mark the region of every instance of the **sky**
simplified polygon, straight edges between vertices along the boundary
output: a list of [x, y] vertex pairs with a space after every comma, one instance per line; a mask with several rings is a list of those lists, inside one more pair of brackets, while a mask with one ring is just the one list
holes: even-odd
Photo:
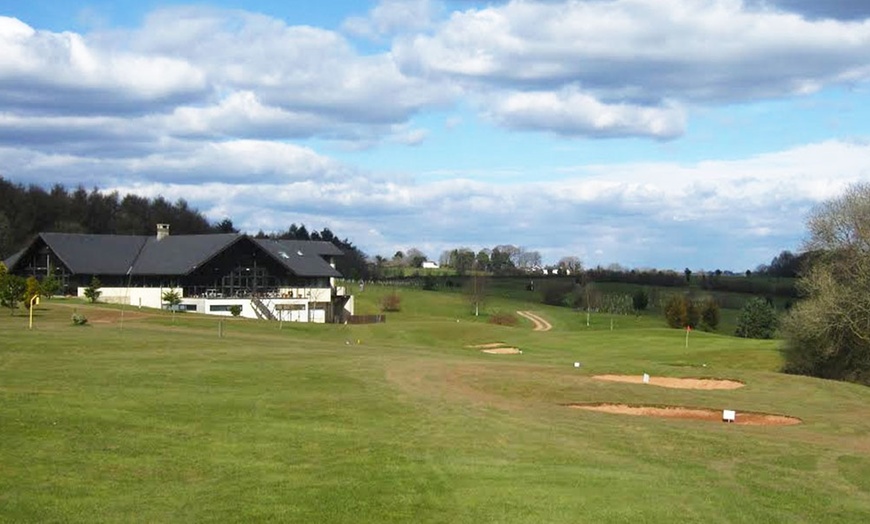
[[215, 223], [227, 217], [246, 233], [285, 231], [293, 223], [319, 230], [327, 227], [374, 257], [416, 247], [436, 261], [444, 250], [511, 244], [539, 252], [546, 263], [576, 255], [587, 266], [618, 264], [632, 268], [744, 271], [770, 261], [781, 250], [800, 251], [808, 212], [854, 183], [870, 182], [870, 2], [857, 0], [525, 0], [480, 2], [471, 0], [289, 1], [111, 1], [0, 0], [0, 176], [15, 183], [90, 188], [186, 201]]

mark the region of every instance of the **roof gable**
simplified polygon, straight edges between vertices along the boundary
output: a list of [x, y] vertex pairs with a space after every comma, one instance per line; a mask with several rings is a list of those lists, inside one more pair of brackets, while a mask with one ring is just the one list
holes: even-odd
[[188, 273], [244, 236], [233, 233], [226, 234], [190, 235], [168, 236], [159, 240], [155, 237], [149, 237], [136, 261], [133, 271], [134, 275], [182, 275]]
[[138, 236], [102, 235], [55, 233], [41, 233], [39, 236], [71, 272], [82, 274], [127, 274], [148, 237]]
[[342, 275], [325, 260], [322, 256], [341, 255], [341, 250], [329, 242], [313, 241], [281, 240], [265, 239], [252, 239], [258, 246], [296, 275], [304, 277], [341, 277]]

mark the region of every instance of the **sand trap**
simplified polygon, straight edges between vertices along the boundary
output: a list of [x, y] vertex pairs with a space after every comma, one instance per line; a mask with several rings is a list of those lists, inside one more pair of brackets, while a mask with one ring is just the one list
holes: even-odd
[[513, 347], [496, 347], [498, 348], [482, 349], [481, 352], [492, 354], [520, 354], [523, 352], [517, 348]]
[[522, 352], [519, 348], [507, 346], [505, 343], [496, 342], [494, 343], [489, 343], [466, 346], [467, 348], [478, 349], [482, 352], [490, 354], [522, 354]]
[[[720, 379], [678, 378], [651, 376], [649, 382], [652, 385], [670, 388], [685, 389], [712, 390], [727, 390], [736, 389], [745, 385], [739, 381]], [[592, 378], [599, 380], [627, 383], [643, 384], [643, 375], [597, 375]]]
[[[609, 413], [627, 415], [682, 419], [699, 420], [722, 423], [722, 410], [676, 407], [633, 406], [622, 404], [569, 404], [570, 408]], [[771, 426], [794, 425], [802, 423], [800, 419], [792, 417], [759, 413], [743, 412], [738, 411], [734, 423], [738, 425], [754, 425]]]

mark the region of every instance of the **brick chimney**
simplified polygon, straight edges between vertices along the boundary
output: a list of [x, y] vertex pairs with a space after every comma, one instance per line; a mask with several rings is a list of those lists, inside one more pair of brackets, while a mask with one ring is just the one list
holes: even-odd
[[157, 240], [159, 241], [169, 236], [170, 232], [170, 224], [157, 224]]

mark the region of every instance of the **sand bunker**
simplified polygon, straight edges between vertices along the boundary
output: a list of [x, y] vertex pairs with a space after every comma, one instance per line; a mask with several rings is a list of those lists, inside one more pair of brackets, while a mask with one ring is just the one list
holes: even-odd
[[[649, 384], [662, 387], [682, 389], [715, 390], [728, 390], [735, 389], [745, 386], [739, 381], [720, 379], [678, 378], [650, 376]], [[592, 378], [599, 380], [627, 383], [643, 384], [643, 375], [597, 375]]]
[[517, 348], [513, 347], [497, 347], [499, 348], [482, 349], [481, 352], [492, 354], [520, 354], [523, 352]]
[[[609, 413], [627, 415], [696, 420], [722, 423], [723, 412], [721, 410], [675, 407], [634, 406], [622, 404], [569, 404], [570, 408]], [[734, 424], [741, 425], [752, 425], [771, 426], [794, 425], [802, 423], [800, 419], [792, 417], [759, 413], [743, 412], [737, 411]]]
[[522, 354], [522, 351], [518, 348], [514, 347], [510, 347], [503, 343], [485, 343], [487, 344], [482, 344], [467, 346], [466, 347], [474, 349], [478, 349], [482, 352], [490, 354]]

